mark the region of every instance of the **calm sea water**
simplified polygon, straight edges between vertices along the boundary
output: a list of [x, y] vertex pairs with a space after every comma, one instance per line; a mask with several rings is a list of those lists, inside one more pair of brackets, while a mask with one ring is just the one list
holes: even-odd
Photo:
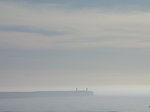
[[150, 108], [147, 107], [150, 105], [150, 97], [133, 97], [129, 96], [124, 97], [118, 96], [91, 96], [89, 97], [54, 97], [56, 98], [49, 97], [23, 98], [1, 98], [0, 101], [0, 112], [150, 112]]

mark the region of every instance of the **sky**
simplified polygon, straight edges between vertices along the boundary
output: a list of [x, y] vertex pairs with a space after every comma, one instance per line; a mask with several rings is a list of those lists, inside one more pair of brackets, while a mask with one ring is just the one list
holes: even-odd
[[68, 90], [76, 88], [83, 89], [87, 87], [91, 90], [97, 91], [97, 93], [119, 93], [124, 94], [128, 93], [133, 94], [150, 94], [150, 48], [150, 4], [150, 0], [0, 0], [0, 76], [0, 91], [14, 91], [59, 90]]

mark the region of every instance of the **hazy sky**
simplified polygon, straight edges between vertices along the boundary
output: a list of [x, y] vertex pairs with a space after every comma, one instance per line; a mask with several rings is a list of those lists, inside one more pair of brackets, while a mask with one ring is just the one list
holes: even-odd
[[116, 88], [117, 92], [134, 90], [136, 92], [150, 93], [150, 17], [150, 0], [0, 0], [0, 91], [11, 91], [42, 90], [65, 89], [77, 87], [83, 89], [86, 87], [93, 89], [97, 88], [98, 91], [104, 90], [109, 91]]

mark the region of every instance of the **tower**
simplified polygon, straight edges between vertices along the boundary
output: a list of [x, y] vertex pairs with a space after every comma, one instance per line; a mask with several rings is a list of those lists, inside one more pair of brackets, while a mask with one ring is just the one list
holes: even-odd
[[88, 88], [86, 88], [86, 93], [88, 90]]
[[76, 88], [76, 91], [78, 91], [78, 88]]

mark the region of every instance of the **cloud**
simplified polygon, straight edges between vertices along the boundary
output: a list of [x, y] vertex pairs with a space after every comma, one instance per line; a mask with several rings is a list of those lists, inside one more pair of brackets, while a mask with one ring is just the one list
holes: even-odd
[[118, 47], [141, 48], [150, 47], [150, 43], [142, 40], [149, 40], [150, 14], [149, 12], [128, 12], [124, 13], [119, 12], [105, 11], [96, 8], [94, 9], [88, 9], [88, 8], [77, 10], [65, 10], [67, 9], [62, 7], [58, 8], [54, 3], [40, 4], [33, 5], [23, 2], [18, 3], [14, 2], [0, 2], [0, 15], [1, 13], [0, 22], [0, 42], [1, 48], [5, 48], [28, 49], [71, 49], [84, 48], [88, 48], [97, 47], [95, 48], [104, 47]]
[[[120, 9], [125, 11], [138, 10], [148, 10], [150, 9], [149, 7], [150, 1], [148, 0], [141, 0], [143, 1], [139, 0], [108, 0], [110, 1], [104, 0], [91, 0], [93, 1], [89, 0], [13, 0], [13, 2], [19, 3], [17, 2], [23, 3], [21, 2], [26, 3], [28, 3], [33, 5], [34, 4], [52, 4], [63, 5], [64, 8], [70, 9], [74, 9], [91, 8], [97, 8], [107, 10], [115, 10], [115, 11]], [[3, 1], [12, 2], [12, 0], [0, 0]]]
[[50, 36], [53, 35], [58, 35], [63, 34], [61, 32], [57, 32], [48, 30], [49, 31], [44, 30], [31, 27], [23, 26], [0, 26], [0, 30], [3, 31], [14, 32], [18, 32], [31, 33], [36, 33], [37, 34]]

